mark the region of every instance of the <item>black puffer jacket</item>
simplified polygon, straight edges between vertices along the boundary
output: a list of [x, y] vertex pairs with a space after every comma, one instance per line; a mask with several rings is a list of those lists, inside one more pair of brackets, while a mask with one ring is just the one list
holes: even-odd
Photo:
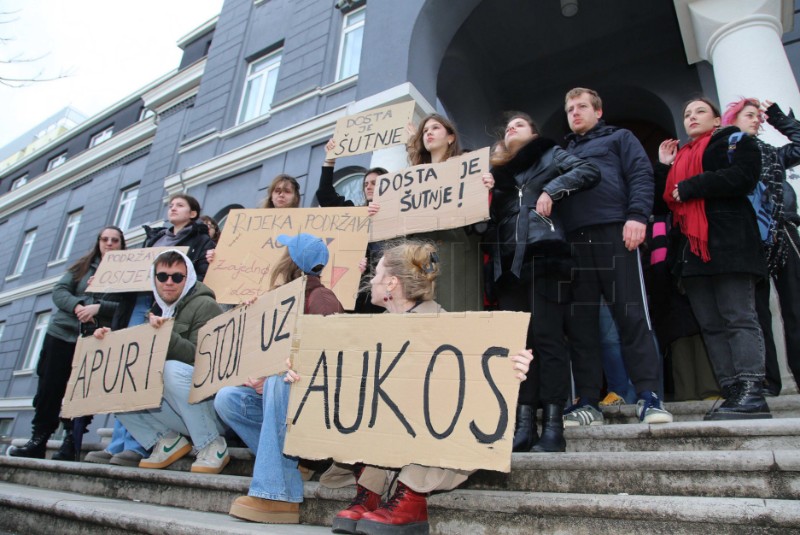
[[[737, 143], [733, 156], [733, 163], [729, 162], [728, 149], [730, 135], [739, 129], [735, 127], [726, 127], [714, 133], [703, 155], [702, 164], [704, 172], [678, 183], [678, 191], [682, 201], [701, 198], [705, 199], [705, 210], [708, 223], [708, 247], [711, 261], [703, 262], [700, 257], [692, 253], [686, 238], [676, 226], [671, 230], [669, 253], [673, 274], [684, 277], [695, 276], [706, 276], [728, 273], [747, 273], [766, 277], [766, 269], [758, 227], [753, 209], [746, 196], [756, 185], [760, 176], [761, 157], [757, 144], [752, 138], [745, 136]], [[665, 188], [669, 167], [659, 162], [656, 166], [656, 175], [662, 194]]]
[[569, 134], [567, 152], [597, 166], [601, 174], [600, 183], [590, 191], [578, 197], [566, 199], [559, 208], [567, 231], [571, 232], [587, 226], [625, 222], [629, 220], [647, 223], [650, 216], [653, 203], [654, 189], [652, 166], [640, 142], [629, 130], [606, 125], [602, 120], [584, 135]]
[[[188, 247], [187, 255], [193, 264], [199, 281], [202, 281], [208, 269], [208, 262], [206, 258], [206, 252], [211, 249], [215, 249], [216, 245], [208, 234], [208, 228], [206, 224], [200, 221], [195, 221], [190, 224], [190, 231], [175, 245]], [[170, 229], [166, 227], [151, 228], [145, 225], [144, 228], [146, 235], [144, 243], [144, 247], [151, 247]]]
[[[559, 201], [578, 191], [595, 186], [600, 180], [600, 173], [597, 167], [558, 148], [553, 140], [542, 138], [535, 138], [519, 150], [513, 159], [505, 165], [491, 169], [495, 182], [490, 210], [493, 230], [487, 237], [494, 240], [493, 256], [495, 268], [494, 279], [499, 278], [501, 272], [522, 261], [521, 255], [554, 253], [559, 254], [569, 253], [566, 243], [532, 243], [524, 238], [528, 235], [527, 228], [520, 229], [518, 225], [541, 217], [535, 210], [537, 200], [544, 191], [555, 201]], [[559, 214], [560, 205], [552, 211], [550, 218], [554, 227], [563, 227]], [[513, 270], [519, 278], [519, 271]]]

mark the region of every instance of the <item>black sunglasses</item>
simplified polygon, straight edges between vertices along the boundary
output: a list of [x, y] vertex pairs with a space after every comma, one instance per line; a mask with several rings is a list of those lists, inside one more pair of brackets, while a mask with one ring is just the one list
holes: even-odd
[[160, 272], [155, 275], [157, 280], [162, 283], [166, 283], [172, 277], [173, 282], [177, 284], [181, 283], [187, 276], [178, 272], [170, 274], [164, 272]]

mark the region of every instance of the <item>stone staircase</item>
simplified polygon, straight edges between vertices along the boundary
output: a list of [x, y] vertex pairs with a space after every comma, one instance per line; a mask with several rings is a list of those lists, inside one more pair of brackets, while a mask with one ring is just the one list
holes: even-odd
[[[477, 472], [458, 490], [432, 496], [428, 501], [432, 534], [597, 534], [604, 533], [681, 534], [685, 533], [800, 534], [800, 396], [784, 396], [768, 400], [776, 418], [767, 421], [700, 422], [711, 402], [667, 404], [678, 421], [664, 425], [632, 424], [633, 406], [616, 407], [605, 411], [606, 426], [567, 429], [568, 453], [559, 454], [513, 454], [511, 473]], [[300, 526], [269, 526], [238, 521], [226, 514], [233, 499], [247, 492], [253, 456], [245, 449], [231, 448], [233, 459], [223, 475], [192, 474], [188, 471], [190, 459], [183, 459], [167, 470], [158, 471], [133, 468], [0, 457], [0, 533], [146, 533], [150, 534], [285, 533], [328, 533], [332, 516], [352, 499], [353, 489], [328, 489], [306, 481]]]

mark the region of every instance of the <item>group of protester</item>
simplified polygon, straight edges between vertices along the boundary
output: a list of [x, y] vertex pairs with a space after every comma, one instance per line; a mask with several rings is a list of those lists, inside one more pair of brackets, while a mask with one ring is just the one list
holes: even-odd
[[[565, 452], [564, 427], [603, 424], [601, 402], [631, 397], [619, 390], [632, 386], [639, 420], [650, 425], [673, 421], [662, 400], [662, 349], [684, 354], [686, 338], [702, 335], [679, 372], [693, 377], [697, 362], [710, 363], [711, 378], [725, 399], [706, 414], [707, 421], [771, 417], [763, 392], [780, 384], [769, 316], [769, 276], [774, 279], [782, 307], [790, 369], [800, 379], [798, 217], [794, 192], [786, 182], [786, 169], [800, 162], [800, 124], [774, 104], [746, 98], [730, 104], [724, 117], [708, 98], [693, 98], [682, 110], [688, 143], [664, 140], [654, 166], [632, 132], [605, 124], [600, 96], [589, 88], [574, 88], [564, 98], [570, 131], [565, 148], [542, 136], [530, 115], [512, 111], [492, 151], [490, 172], [483, 175], [491, 219], [487, 230], [461, 229], [434, 232], [389, 244], [371, 243], [360, 266], [363, 290], [355, 306], [355, 312], [436, 313], [445, 310], [434, 298], [444, 295], [456, 310], [479, 309], [481, 300], [493, 309], [532, 312], [525, 348], [510, 359], [513, 374], [520, 380], [513, 451]], [[10, 455], [44, 458], [47, 439], [55, 431], [77, 337], [90, 332], [100, 340], [110, 331], [148, 322], [158, 329], [168, 317], [175, 319], [164, 369], [164, 398], [159, 408], [119, 414], [112, 443], [106, 451], [90, 453], [85, 460], [160, 469], [196, 450], [192, 472], [220, 473], [230, 460], [224, 433], [230, 427], [256, 455], [250, 493], [231, 504], [232, 516], [258, 522], [297, 523], [304, 490], [297, 459], [283, 455], [290, 384], [302, 379], [287, 360], [287, 372], [221, 389], [214, 398], [192, 405], [188, 401], [198, 330], [222, 310], [202, 279], [214, 257], [215, 221], [200, 221], [201, 207], [193, 197], [180, 193], [169, 200], [169, 228], [147, 229], [146, 246], [189, 246], [186, 255], [173, 249], [161, 253], [152, 265], [152, 292], [95, 296], [85, 290], [105, 252], [126, 248], [123, 233], [115, 227], [103, 228], [92, 251], [73, 265], [52, 293], [57, 310], [47, 334], [37, 370], [39, 378], [31, 440]], [[319, 481], [329, 487], [356, 485], [355, 500], [332, 520], [334, 533], [428, 533], [426, 495], [459, 486], [470, 473], [410, 464], [397, 473], [368, 465], [349, 466], [334, 463]], [[322, 239], [301, 233], [277, 238], [286, 254], [271, 270], [271, 288], [307, 276], [305, 313], [325, 315], [345, 312], [335, 295], [318, 278], [329, 257]], [[423, 119], [408, 142], [409, 164], [440, 163], [463, 152], [457, 130], [448, 119], [434, 113]], [[670, 295], [664, 302], [686, 301], [687, 325], [658, 333], [651, 323], [647, 293]], [[300, 205], [300, 187], [295, 177], [277, 175], [261, 208], [294, 208]], [[321, 206], [353, 206], [333, 189], [334, 160], [324, 161], [317, 198]], [[612, 379], [603, 341], [606, 330], [618, 332], [617, 356], [624, 380]], [[765, 119], [790, 138], [791, 144], [776, 149], [756, 138]], [[374, 199], [376, 179], [388, 171], [375, 167], [364, 174], [363, 191], [371, 216], [381, 211]], [[755, 189], [772, 208], [762, 235], [749, 195]], [[648, 279], [659, 288], [645, 287], [644, 266], [652, 273], [657, 265], [665, 276]], [[71, 443], [57, 457], [75, 460], [77, 453]], [[608, 396], [602, 400], [605, 366]], [[535, 418], [541, 407], [541, 436]], [[570, 404], [571, 376], [576, 396]]]

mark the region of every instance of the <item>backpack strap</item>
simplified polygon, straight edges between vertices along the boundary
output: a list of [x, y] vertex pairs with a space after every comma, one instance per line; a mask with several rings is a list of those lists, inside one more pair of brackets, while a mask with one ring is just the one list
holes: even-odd
[[729, 163], [732, 163], [737, 143], [741, 140], [745, 133], [740, 131], [734, 133], [729, 136], [727, 154]]

